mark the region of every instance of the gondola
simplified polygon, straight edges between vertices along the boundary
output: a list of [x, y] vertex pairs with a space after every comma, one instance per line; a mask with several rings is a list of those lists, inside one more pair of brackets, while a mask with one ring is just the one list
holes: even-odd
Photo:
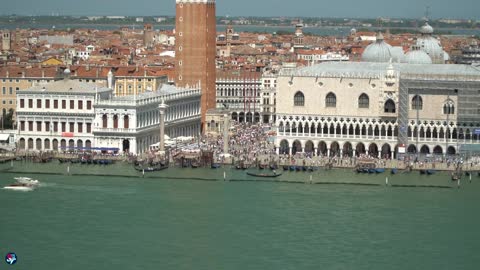
[[165, 166], [161, 165], [159, 166], [149, 166], [145, 167], [139, 166], [134, 166], [135, 170], [136, 170], [140, 172], [151, 172], [163, 170], [168, 168], [168, 166]]
[[212, 163], [211, 166], [212, 169], [217, 169], [221, 167], [221, 164], [216, 163]]
[[289, 166], [285, 165], [283, 167], [284, 172], [285, 171], [289, 170]]
[[378, 173], [376, 174], [380, 173], [384, 173], [385, 171], [385, 169], [383, 168], [375, 168], [375, 173]]
[[277, 173], [279, 172], [272, 171], [272, 173], [264, 172], [257, 172], [259, 173], [252, 172], [248, 172], [247, 170], [246, 174], [250, 176], [261, 177], [267, 177], [271, 178], [280, 176], [283, 173]]
[[392, 168], [391, 170], [391, 174], [394, 175], [398, 173], [398, 169], [396, 168]]

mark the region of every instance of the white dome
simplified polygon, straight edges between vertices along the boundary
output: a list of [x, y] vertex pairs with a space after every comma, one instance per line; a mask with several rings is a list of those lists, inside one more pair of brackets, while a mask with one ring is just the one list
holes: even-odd
[[432, 60], [428, 55], [428, 54], [421, 50], [415, 49], [417, 50], [413, 49], [407, 53], [402, 60], [403, 63], [414, 64], [432, 64]]
[[367, 62], [388, 62], [394, 57], [391, 51], [392, 47], [383, 40], [383, 36], [380, 32], [377, 36], [377, 40], [373, 43], [367, 46], [365, 50], [362, 55], [362, 61]]
[[444, 52], [440, 45], [438, 40], [435, 38], [431, 36], [423, 36], [419, 38], [418, 37], [416, 44], [422, 50], [428, 54], [434, 63], [443, 63], [444, 59]]
[[420, 29], [420, 32], [423, 34], [433, 34], [434, 30], [433, 27], [428, 24], [428, 22], [425, 22], [425, 26], [424, 24]]
[[393, 46], [395, 47], [392, 47], [390, 51], [391, 51], [392, 57], [392, 62], [396, 62], [397, 63], [401, 61], [404, 57], [404, 52], [402, 47], [398, 46]]

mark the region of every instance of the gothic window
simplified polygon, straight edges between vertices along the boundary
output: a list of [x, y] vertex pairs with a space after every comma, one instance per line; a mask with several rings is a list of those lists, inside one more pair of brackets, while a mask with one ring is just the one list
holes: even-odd
[[418, 95], [415, 95], [412, 100], [412, 110], [422, 110], [423, 108], [423, 102], [422, 98]]
[[300, 91], [298, 91], [294, 96], [294, 106], [304, 106], [305, 104], [305, 99], [304, 94]]
[[336, 95], [333, 93], [331, 92], [327, 94], [325, 104], [326, 102], [326, 107], [336, 107]]
[[363, 94], [361, 94], [359, 98], [358, 103], [359, 108], [369, 108], [369, 99], [368, 94], [367, 96], [364, 92]]
[[384, 107], [384, 112], [387, 113], [395, 113], [396, 111], [396, 107], [394, 102], [390, 99], [389, 99], [385, 102]]
[[455, 106], [452, 100], [448, 100], [444, 103], [443, 110], [443, 114], [454, 114], [455, 112]]

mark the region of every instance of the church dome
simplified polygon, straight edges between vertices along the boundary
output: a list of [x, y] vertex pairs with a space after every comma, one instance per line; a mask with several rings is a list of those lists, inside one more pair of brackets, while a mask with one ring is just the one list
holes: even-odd
[[377, 37], [375, 42], [367, 46], [365, 50], [362, 55], [362, 61], [367, 62], [389, 62], [393, 57], [392, 53], [391, 51], [392, 47], [384, 41], [382, 33], [378, 33]]
[[442, 48], [439, 41], [433, 36], [434, 30], [428, 23], [428, 21], [427, 20], [423, 26], [420, 29], [421, 36], [417, 40], [416, 45], [429, 56], [434, 64], [441, 64], [445, 63], [445, 53]]
[[420, 33], [425, 34], [433, 34], [434, 30], [433, 27], [428, 24], [428, 22], [424, 22], [426, 23], [420, 28]]
[[412, 50], [411, 50], [406, 54], [402, 60], [403, 63], [414, 64], [432, 64], [432, 60], [428, 54], [421, 50], [417, 47], [412, 47]]
[[444, 52], [437, 39], [431, 36], [421, 36], [423, 37], [418, 38], [416, 44], [416, 45], [420, 47], [421, 50], [428, 54], [434, 63], [442, 63], [444, 60]]

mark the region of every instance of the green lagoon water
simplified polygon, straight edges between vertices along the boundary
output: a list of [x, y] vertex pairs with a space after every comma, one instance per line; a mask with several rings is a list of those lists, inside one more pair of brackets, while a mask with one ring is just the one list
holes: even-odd
[[[421, 176], [416, 173], [395, 175], [357, 175], [348, 170], [317, 171], [312, 174], [313, 180], [338, 183], [342, 182], [382, 184], [377, 186], [334, 185], [240, 181], [201, 181], [200, 179], [223, 179], [223, 169], [168, 169], [145, 178], [128, 166], [71, 165], [70, 172], [77, 175], [47, 174], [66, 172], [66, 165], [41, 165], [14, 163], [14, 172], [0, 172], [0, 187], [12, 183], [15, 176], [29, 176], [40, 180], [43, 186], [32, 192], [14, 192], [0, 189], [0, 254], [2, 258], [0, 269], [112, 269], [116, 270], [145, 269], [480, 269], [480, 177], [474, 176], [471, 183], [464, 180], [460, 188], [398, 188], [383, 186], [387, 176], [391, 184], [421, 184], [456, 187], [445, 173], [432, 176]], [[310, 173], [286, 172], [278, 180], [304, 181], [309, 179]], [[232, 180], [252, 180], [244, 172], [226, 168], [226, 177]], [[16, 252], [19, 260], [15, 266], [7, 266], [2, 259], [8, 251]], [[87, 174], [116, 174], [116, 177], [96, 176]], [[0, 166], [6, 169], [10, 164]]]

